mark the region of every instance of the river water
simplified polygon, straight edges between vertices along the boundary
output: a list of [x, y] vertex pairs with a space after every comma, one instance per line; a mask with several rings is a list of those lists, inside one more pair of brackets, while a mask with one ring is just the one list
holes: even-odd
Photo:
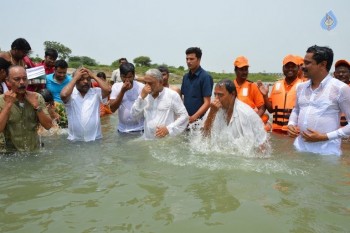
[[343, 145], [345, 156], [341, 157], [296, 153], [292, 145], [293, 140], [283, 135], [271, 134], [272, 154], [267, 158], [261, 158], [237, 155], [220, 150], [213, 152], [195, 150], [190, 137], [186, 136], [170, 139], [147, 141], [138, 140], [139, 135], [121, 135], [114, 132], [118, 116], [113, 115], [102, 118], [103, 140], [87, 143], [71, 143], [66, 138], [67, 134], [44, 137], [45, 148], [36, 154], [23, 154], [1, 155], [0, 160], [0, 232], [75, 232], [87, 233], [92, 232], [215, 232], [267, 232], [271, 233], [292, 232], [350, 232], [350, 142]]

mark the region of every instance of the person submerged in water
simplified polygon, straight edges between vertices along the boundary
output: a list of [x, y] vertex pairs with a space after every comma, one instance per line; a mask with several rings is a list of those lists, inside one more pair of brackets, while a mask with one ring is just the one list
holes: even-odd
[[233, 141], [235, 140], [242, 142], [241, 146], [244, 145], [244, 150], [251, 151], [251, 149], [258, 149], [258, 151], [265, 150], [268, 140], [268, 135], [265, 130], [263, 123], [260, 118], [250, 106], [244, 103], [237, 98], [237, 92], [234, 84], [231, 80], [225, 79], [218, 82], [215, 87], [214, 92], [215, 97], [211, 102], [209, 111], [204, 117], [204, 124], [202, 130], [202, 135], [207, 138], [214, 139], [218, 142], [227, 140], [229, 145], [234, 145]]

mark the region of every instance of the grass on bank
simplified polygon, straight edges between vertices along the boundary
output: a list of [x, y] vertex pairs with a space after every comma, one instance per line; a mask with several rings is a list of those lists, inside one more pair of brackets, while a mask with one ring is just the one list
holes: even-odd
[[[251, 81], [256, 82], [257, 80], [261, 80], [264, 82], [274, 82], [281, 78], [281, 74], [259, 73], [250, 73], [248, 79]], [[167, 66], [171, 74], [171, 77], [169, 81], [172, 84], [181, 84], [183, 75], [189, 72], [181, 67], [179, 68], [171, 66]], [[106, 65], [91, 66], [83, 65], [86, 67], [96, 72], [105, 72], [108, 78], [110, 78], [113, 70], [117, 69], [117, 67], [110, 66]], [[236, 74], [232, 73], [223, 73], [209, 72], [213, 78], [215, 83], [223, 79], [234, 79]], [[151, 68], [156, 68], [159, 66], [156, 64], [149, 66], [135, 66], [137, 76], [142, 77], [147, 70]], [[74, 68], [78, 68], [82, 64], [74, 62], [70, 62], [68, 67]]]

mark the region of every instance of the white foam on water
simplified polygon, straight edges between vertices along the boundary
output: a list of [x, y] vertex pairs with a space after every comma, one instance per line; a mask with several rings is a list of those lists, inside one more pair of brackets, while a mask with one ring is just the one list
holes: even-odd
[[271, 155], [271, 149], [269, 148], [261, 154], [253, 148], [246, 148], [246, 145], [243, 140], [232, 140], [232, 142], [214, 142], [209, 139], [205, 139], [196, 132], [190, 132], [188, 136], [186, 136], [186, 141], [182, 138], [158, 140], [157, 143], [150, 146], [150, 153], [152, 157], [160, 161], [177, 166], [193, 166], [197, 168], [202, 168], [212, 170], [236, 170], [249, 171], [267, 174], [272, 174], [279, 173], [293, 175], [308, 175], [307, 171], [297, 168], [290, 168], [284, 160], [274, 159]]

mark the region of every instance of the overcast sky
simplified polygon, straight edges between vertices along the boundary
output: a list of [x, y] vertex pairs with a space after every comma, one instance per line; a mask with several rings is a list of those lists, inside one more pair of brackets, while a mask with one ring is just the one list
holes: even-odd
[[[218, 72], [233, 72], [233, 61], [237, 56], [244, 55], [249, 59], [250, 67], [250, 72], [281, 72], [282, 61], [284, 56], [290, 53], [304, 56], [307, 48], [312, 45], [326, 45], [332, 48], [335, 54], [335, 60], [342, 59], [350, 60], [350, 1], [344, 0], [298, 0], [290, 1], [268, 0], [247, 0], [243, 1], [227, 0], [68, 0], [48, 1], [44, 0], [10, 0], [2, 2], [0, 17], [1, 23], [0, 49], [9, 51], [12, 41], [19, 37], [26, 38], [32, 47], [33, 55], [44, 56], [43, 41], [57, 41], [70, 48], [74, 56], [89, 56], [101, 64], [110, 64], [115, 60], [121, 57], [127, 57], [130, 62], [137, 56], [149, 56], [154, 63], [186, 67], [185, 56], [185, 50], [189, 47], [196, 46], [201, 48], [203, 52], [201, 65], [206, 70]], [[320, 25], [321, 20], [331, 9], [335, 15], [338, 22], [336, 28], [330, 31], [323, 30]]]

